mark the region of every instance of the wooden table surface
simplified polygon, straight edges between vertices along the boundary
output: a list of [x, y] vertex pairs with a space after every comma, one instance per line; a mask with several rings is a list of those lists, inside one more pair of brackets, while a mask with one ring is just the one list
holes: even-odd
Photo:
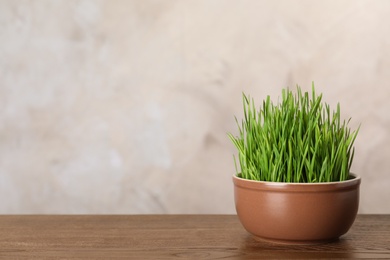
[[278, 245], [259, 241], [244, 230], [236, 216], [231, 215], [80, 215], [2, 215], [0, 219], [0, 259], [45, 259], [49, 258], [64, 259], [105, 259], [116, 258], [137, 259], [173, 259], [178, 258], [189, 259], [281, 259], [348, 258], [357, 259], [361, 258], [390, 259], [390, 215], [359, 215], [350, 231], [335, 242], [319, 245]]

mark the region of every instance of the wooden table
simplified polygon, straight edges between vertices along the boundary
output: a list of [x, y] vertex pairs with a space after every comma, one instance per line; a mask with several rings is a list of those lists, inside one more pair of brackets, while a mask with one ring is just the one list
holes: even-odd
[[22, 258], [31, 259], [44, 259], [48, 258], [67, 259], [107, 259], [111, 258], [142, 259], [173, 259], [177, 258], [204, 259], [302, 259], [325, 258], [359, 258], [390, 259], [390, 215], [359, 215], [350, 231], [338, 241], [326, 244], [306, 246], [277, 245], [258, 241], [243, 229], [237, 217], [233, 215], [82, 215], [20, 215], [12, 216], [5, 215], [0, 217], [0, 259]]

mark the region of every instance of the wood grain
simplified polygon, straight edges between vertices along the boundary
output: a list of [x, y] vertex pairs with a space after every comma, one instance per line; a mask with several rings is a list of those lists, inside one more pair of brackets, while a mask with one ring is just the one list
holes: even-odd
[[243, 229], [236, 216], [230, 215], [73, 215], [21, 215], [13, 216], [0, 216], [0, 257], [4, 259], [22, 258], [31, 259], [103, 259], [116, 258], [139, 259], [173, 259], [178, 258], [199, 259], [280, 259], [345, 258], [357, 259], [361, 258], [390, 259], [390, 215], [359, 215], [350, 231], [339, 240], [328, 244], [305, 246], [276, 245], [256, 240]]

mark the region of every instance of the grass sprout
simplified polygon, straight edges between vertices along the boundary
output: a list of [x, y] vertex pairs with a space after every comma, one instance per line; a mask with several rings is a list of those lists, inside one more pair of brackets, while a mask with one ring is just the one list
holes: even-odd
[[239, 131], [239, 136], [228, 135], [238, 151], [239, 170], [237, 166], [236, 157], [234, 157], [237, 175], [245, 179], [262, 181], [281, 182], [308, 183], [343, 181], [350, 178], [349, 174], [354, 155], [354, 149], [353, 145], [360, 127], [351, 132], [348, 126], [350, 119], [341, 121], [340, 110], [340, 103], [335, 110], [331, 111], [330, 106], [322, 101], [322, 94], [317, 96], [313, 82], [311, 95], [307, 92], [303, 92], [298, 85], [295, 96], [290, 89], [283, 89], [281, 101], [276, 104], [272, 102], [269, 96], [264, 100], [261, 107], [257, 110], [253, 99], [243, 93], [243, 101], [244, 117], [241, 124], [236, 120]]

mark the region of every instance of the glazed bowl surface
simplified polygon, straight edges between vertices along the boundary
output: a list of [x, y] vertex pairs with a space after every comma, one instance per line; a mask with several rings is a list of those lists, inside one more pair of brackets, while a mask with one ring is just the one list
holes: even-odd
[[235, 205], [238, 217], [245, 229], [256, 237], [265, 240], [281, 243], [291, 243], [304, 244], [319, 243], [337, 239], [348, 231], [352, 225], [357, 215], [359, 204], [359, 191], [361, 179], [358, 175], [350, 174], [351, 179], [339, 182], [313, 183], [286, 183], [270, 182], [246, 180], [235, 175], [233, 176]]

